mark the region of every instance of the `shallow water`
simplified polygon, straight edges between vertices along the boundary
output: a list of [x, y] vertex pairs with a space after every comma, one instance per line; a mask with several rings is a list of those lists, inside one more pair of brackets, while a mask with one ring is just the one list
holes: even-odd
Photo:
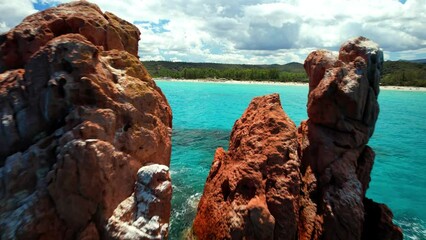
[[[208, 174], [215, 150], [219, 146], [227, 148], [230, 132], [234, 123], [242, 114], [253, 97], [276, 92], [280, 94], [282, 104], [284, 109], [298, 126], [300, 121], [307, 118], [306, 109], [308, 86], [261, 85], [218, 83], [203, 83], [156, 81], [167, 97], [173, 111], [173, 144], [171, 166], [171, 172], [173, 183], [172, 216], [170, 234], [170, 239], [179, 239], [183, 231], [192, 224], [199, 198], [203, 190], [205, 180]], [[412, 92], [383, 90], [378, 97], [381, 110], [374, 135], [369, 144], [376, 151], [376, 158], [369, 190], [366, 195], [378, 202], [384, 202], [391, 208], [395, 216], [395, 220], [404, 230], [404, 239], [426, 239], [426, 164], [422, 164], [426, 157], [426, 92]]]

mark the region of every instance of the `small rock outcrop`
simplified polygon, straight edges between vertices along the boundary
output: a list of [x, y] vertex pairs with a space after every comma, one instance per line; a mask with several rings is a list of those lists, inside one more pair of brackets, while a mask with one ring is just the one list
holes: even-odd
[[293, 239], [310, 240], [314, 239], [379, 240], [402, 240], [402, 230], [392, 223], [392, 212], [383, 204], [378, 204], [365, 197], [375, 156], [374, 151], [366, 144], [373, 133], [379, 110], [378, 101], [380, 73], [383, 62], [383, 55], [377, 44], [362, 36], [348, 41], [342, 45], [338, 58], [323, 50], [315, 51], [308, 56], [304, 65], [309, 77], [308, 120], [302, 122], [298, 130], [284, 112], [276, 94], [255, 98], [241, 118], [236, 122], [232, 131], [228, 153], [219, 148], [216, 152], [193, 226], [193, 234], [199, 239]]
[[167, 237], [170, 214], [171, 185], [168, 166], [170, 162], [171, 146], [170, 138], [172, 119], [171, 110], [164, 95], [152, 79], [137, 57], [139, 31], [135, 26], [109, 13], [103, 13], [96, 5], [83, 1], [61, 5], [29, 16], [19, 25], [0, 37], [0, 239], [7, 239], [162, 239]]

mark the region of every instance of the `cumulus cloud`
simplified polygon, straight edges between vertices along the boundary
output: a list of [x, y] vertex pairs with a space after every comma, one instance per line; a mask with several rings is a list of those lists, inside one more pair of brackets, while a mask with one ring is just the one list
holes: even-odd
[[[315, 0], [167, 0], [129, 0], [117, 1], [91, 0], [105, 11], [109, 11], [137, 25], [141, 31], [141, 38], [139, 56], [144, 59], [209, 62], [257, 63], [284, 63], [294, 61], [302, 62], [311, 49], [322, 48], [336, 51], [341, 43], [349, 38], [360, 35], [366, 36], [379, 43], [386, 51], [385, 56], [396, 59], [406, 57], [417, 57], [426, 58], [426, 32], [423, 25], [426, 20], [426, 2], [422, 0], [408, 0], [403, 4], [397, 0]], [[0, 5], [0, 29], [6, 29], [19, 22], [25, 14], [34, 11], [29, 0], [15, 0]], [[36, 3], [54, 5], [68, 0], [32, 0]], [[19, 14], [6, 9], [5, 5], [21, 9]], [[6, 19], [2, 13], [14, 15]]]
[[22, 0], [16, 1], [4, 0], [0, 0], [0, 33], [6, 32], [17, 24], [21, 21], [27, 16], [36, 12], [34, 8], [31, 0]]
[[[244, 35], [242, 48], [254, 46], [274, 48], [302, 48], [316, 46], [326, 48], [337, 48], [341, 42], [352, 36], [364, 35], [373, 39], [383, 47], [391, 51], [411, 50], [425, 46], [425, 37], [426, 31], [421, 30], [421, 25], [426, 19], [426, 2], [422, 0], [410, 0], [403, 4], [396, 0], [383, 0], [379, 1], [361, 0], [356, 1], [326, 0], [309, 1], [304, 0], [281, 3], [273, 3], [259, 4], [246, 7], [242, 21], [249, 23], [248, 34]], [[270, 34], [276, 37], [267, 36]]]

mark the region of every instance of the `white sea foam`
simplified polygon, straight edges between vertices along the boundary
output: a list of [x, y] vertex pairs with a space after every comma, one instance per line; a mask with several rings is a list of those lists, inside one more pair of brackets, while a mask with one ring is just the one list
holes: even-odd
[[404, 217], [404, 218], [397, 220], [395, 220], [395, 223], [403, 229], [404, 237], [404, 239], [415, 240], [425, 240], [426, 238], [426, 223], [422, 220], [415, 217], [414, 218]]

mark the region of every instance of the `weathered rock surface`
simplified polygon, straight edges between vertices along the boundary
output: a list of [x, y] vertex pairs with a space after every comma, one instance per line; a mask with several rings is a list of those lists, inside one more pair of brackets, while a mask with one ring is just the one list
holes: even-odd
[[103, 48], [103, 50], [124, 50], [135, 56], [138, 55], [138, 44], [140, 32], [135, 26], [119, 18], [113, 14], [108, 12], [103, 13], [97, 5], [84, 1], [79, 1], [60, 5], [57, 7], [48, 9], [36, 14], [31, 15], [24, 19], [22, 23], [7, 33], [0, 36], [0, 72], [10, 69], [24, 68], [24, 66], [31, 56], [48, 42], [56, 37], [70, 33], [80, 34], [95, 45]]
[[[153, 164], [139, 168], [135, 192], [133, 195], [123, 201], [115, 210], [112, 217], [109, 218], [107, 228], [109, 233], [116, 239], [138, 239], [142, 238], [153, 239], [165, 239], [168, 233], [169, 220], [170, 216], [172, 187], [168, 168], [165, 165]], [[157, 215], [152, 216], [155, 212]]]
[[[402, 239], [402, 232], [396, 227], [387, 229], [393, 238], [376, 238], [368, 235], [369, 230], [365, 227], [366, 217], [371, 215], [370, 208], [364, 206], [365, 195], [369, 182], [375, 154], [373, 150], [366, 145], [370, 137], [373, 133], [379, 110], [377, 99], [379, 82], [383, 61], [383, 55], [377, 44], [363, 37], [359, 37], [348, 41], [341, 46], [338, 59], [329, 59], [328, 67], [322, 77], [318, 72], [323, 70], [314, 67], [316, 62], [320, 59], [324, 59], [325, 52], [312, 52], [304, 63], [311, 81], [319, 84], [310, 89], [308, 100], [308, 113], [309, 119], [303, 123], [299, 129], [299, 137], [303, 177], [314, 179], [314, 186], [311, 182], [302, 192], [313, 211], [301, 213], [301, 225], [313, 227], [306, 229], [302, 229], [304, 239]], [[393, 225], [390, 217], [387, 224]], [[376, 233], [382, 229], [373, 229]]]
[[392, 223], [392, 214], [386, 206], [365, 198], [374, 161], [374, 151], [366, 145], [373, 132], [379, 111], [377, 100], [380, 73], [383, 62], [383, 55], [377, 44], [363, 37], [359, 37], [348, 41], [342, 45], [338, 59], [325, 50], [312, 52], [307, 58], [304, 65], [310, 80], [308, 102], [308, 120], [303, 122], [296, 133], [294, 125], [282, 110], [277, 94], [255, 98], [241, 118], [236, 123], [232, 131], [228, 154], [222, 149], [217, 150], [198, 209], [193, 228], [194, 235], [200, 239], [301, 239], [305, 240], [320, 239], [388, 239], [402, 239], [402, 231]]
[[[166, 99], [137, 58], [137, 43], [139, 36], [137, 28], [109, 13], [103, 14], [97, 6], [83, 1], [66, 4], [27, 17], [24, 22], [1, 37], [0, 42], [0, 159], [0, 239], [88, 239], [111, 238], [119, 239], [159, 239], [166, 238], [170, 213], [171, 184], [168, 170], [171, 150], [171, 111]], [[127, 236], [128, 226], [136, 226], [138, 232], [130, 228]], [[114, 231], [121, 228], [119, 235]], [[127, 213], [121, 218], [120, 213]]]
[[229, 149], [227, 153], [221, 148], [217, 149], [206, 184], [203, 196], [200, 201], [196, 218], [194, 224], [194, 232], [199, 239], [240, 239], [244, 237], [251, 239], [273, 239], [273, 236], [281, 235], [296, 236], [296, 225], [299, 207], [296, 201], [299, 193], [300, 175], [298, 170], [300, 163], [297, 152], [296, 134], [297, 130], [295, 125], [284, 112], [281, 106], [278, 94], [257, 98], [252, 101], [244, 114], [235, 124], [232, 132]]

